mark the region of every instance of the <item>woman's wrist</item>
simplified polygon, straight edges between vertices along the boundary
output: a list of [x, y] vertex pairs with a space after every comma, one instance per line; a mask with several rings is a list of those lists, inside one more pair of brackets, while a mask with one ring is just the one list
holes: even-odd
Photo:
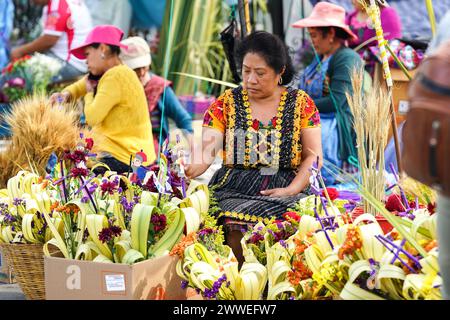
[[302, 189], [299, 185], [298, 183], [292, 183], [285, 189], [288, 191], [289, 195], [296, 195], [300, 193], [301, 193]]

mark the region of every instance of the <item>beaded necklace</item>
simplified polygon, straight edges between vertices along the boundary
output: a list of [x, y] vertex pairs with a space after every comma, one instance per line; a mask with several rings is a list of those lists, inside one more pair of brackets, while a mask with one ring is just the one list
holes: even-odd
[[[251, 112], [250, 104], [247, 91], [243, 88], [242, 93], [243, 103], [245, 107], [246, 116], [247, 122], [247, 130], [245, 147], [244, 162], [244, 166], [249, 167], [250, 165], [250, 155], [252, 147], [257, 147], [261, 144], [252, 144], [253, 135], [259, 131], [255, 129], [252, 126], [254, 120], [253, 119]], [[282, 117], [286, 102], [288, 90], [284, 90], [281, 95], [280, 101], [277, 110], [275, 130], [275, 139], [273, 151], [273, 159], [272, 166], [278, 167], [280, 156], [281, 135]], [[267, 141], [267, 134], [263, 138], [264, 142], [268, 144], [265, 153], [272, 147], [271, 143]]]

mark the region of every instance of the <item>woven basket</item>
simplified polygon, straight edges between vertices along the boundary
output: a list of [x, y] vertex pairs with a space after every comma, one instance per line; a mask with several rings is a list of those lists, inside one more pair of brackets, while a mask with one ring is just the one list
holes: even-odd
[[43, 244], [1, 244], [2, 249], [9, 265], [12, 267], [14, 276], [21, 288], [27, 300], [45, 300], [45, 286], [43, 248]]

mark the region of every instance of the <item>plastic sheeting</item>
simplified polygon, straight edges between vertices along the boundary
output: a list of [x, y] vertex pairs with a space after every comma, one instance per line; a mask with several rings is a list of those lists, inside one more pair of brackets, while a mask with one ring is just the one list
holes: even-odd
[[[134, 27], [146, 29], [154, 27], [160, 28], [162, 24], [165, 12], [166, 0], [128, 0], [132, 6], [133, 11], [132, 26]], [[170, 4], [170, 0], [166, 2]]]

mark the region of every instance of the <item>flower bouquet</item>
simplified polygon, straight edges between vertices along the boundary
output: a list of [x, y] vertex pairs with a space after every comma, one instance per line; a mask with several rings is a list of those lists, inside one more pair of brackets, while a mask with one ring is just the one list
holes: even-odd
[[[282, 221], [271, 221], [267, 224], [259, 223], [245, 234], [241, 242], [245, 259], [244, 267], [239, 271], [235, 267], [234, 256], [226, 252], [219, 253], [215, 250], [207, 250], [194, 236], [187, 241], [178, 266], [178, 274], [185, 279], [185, 284], [199, 291], [204, 297], [219, 299], [235, 299], [245, 296], [239, 291], [242, 287], [236, 286], [233, 281], [252, 284], [252, 290], [246, 291], [248, 300], [255, 297], [263, 299], [367, 299], [371, 300], [388, 299], [440, 299], [439, 288], [442, 282], [438, 269], [436, 234], [436, 217], [424, 206], [411, 206], [405, 214], [393, 214], [387, 211], [384, 203], [378, 200], [359, 183], [357, 194], [318, 187], [322, 182], [316, 166], [312, 170], [312, 196], [303, 200], [294, 210], [285, 213]], [[350, 214], [361, 202], [362, 197], [393, 226], [389, 232], [385, 232], [375, 215], [363, 212], [356, 218]]]
[[209, 202], [206, 186], [196, 183], [191, 183], [184, 199], [177, 198], [172, 194], [153, 193], [133, 184], [124, 176], [120, 176], [112, 172], [108, 172], [103, 176], [95, 176], [87, 166], [89, 158], [95, 156], [91, 151], [93, 146], [92, 139], [82, 137], [75, 150], [65, 152], [63, 158], [57, 162], [50, 175], [43, 179], [32, 173], [21, 172], [8, 181], [8, 189], [2, 191], [2, 215], [0, 225], [3, 242], [27, 241], [44, 244], [44, 254], [50, 255], [51, 249], [56, 247], [65, 258], [124, 263], [131, 263], [167, 254], [180, 239], [186, 226], [188, 233], [197, 231], [201, 222], [201, 213], [208, 211]]
[[33, 56], [25, 56], [12, 62], [5, 67], [2, 72], [2, 80], [0, 83], [1, 98], [5, 101], [0, 101], [4, 103], [11, 103], [20, 99], [34, 92], [45, 92], [53, 76], [54, 76], [58, 73], [62, 66], [61, 62], [54, 58], [36, 52]]

